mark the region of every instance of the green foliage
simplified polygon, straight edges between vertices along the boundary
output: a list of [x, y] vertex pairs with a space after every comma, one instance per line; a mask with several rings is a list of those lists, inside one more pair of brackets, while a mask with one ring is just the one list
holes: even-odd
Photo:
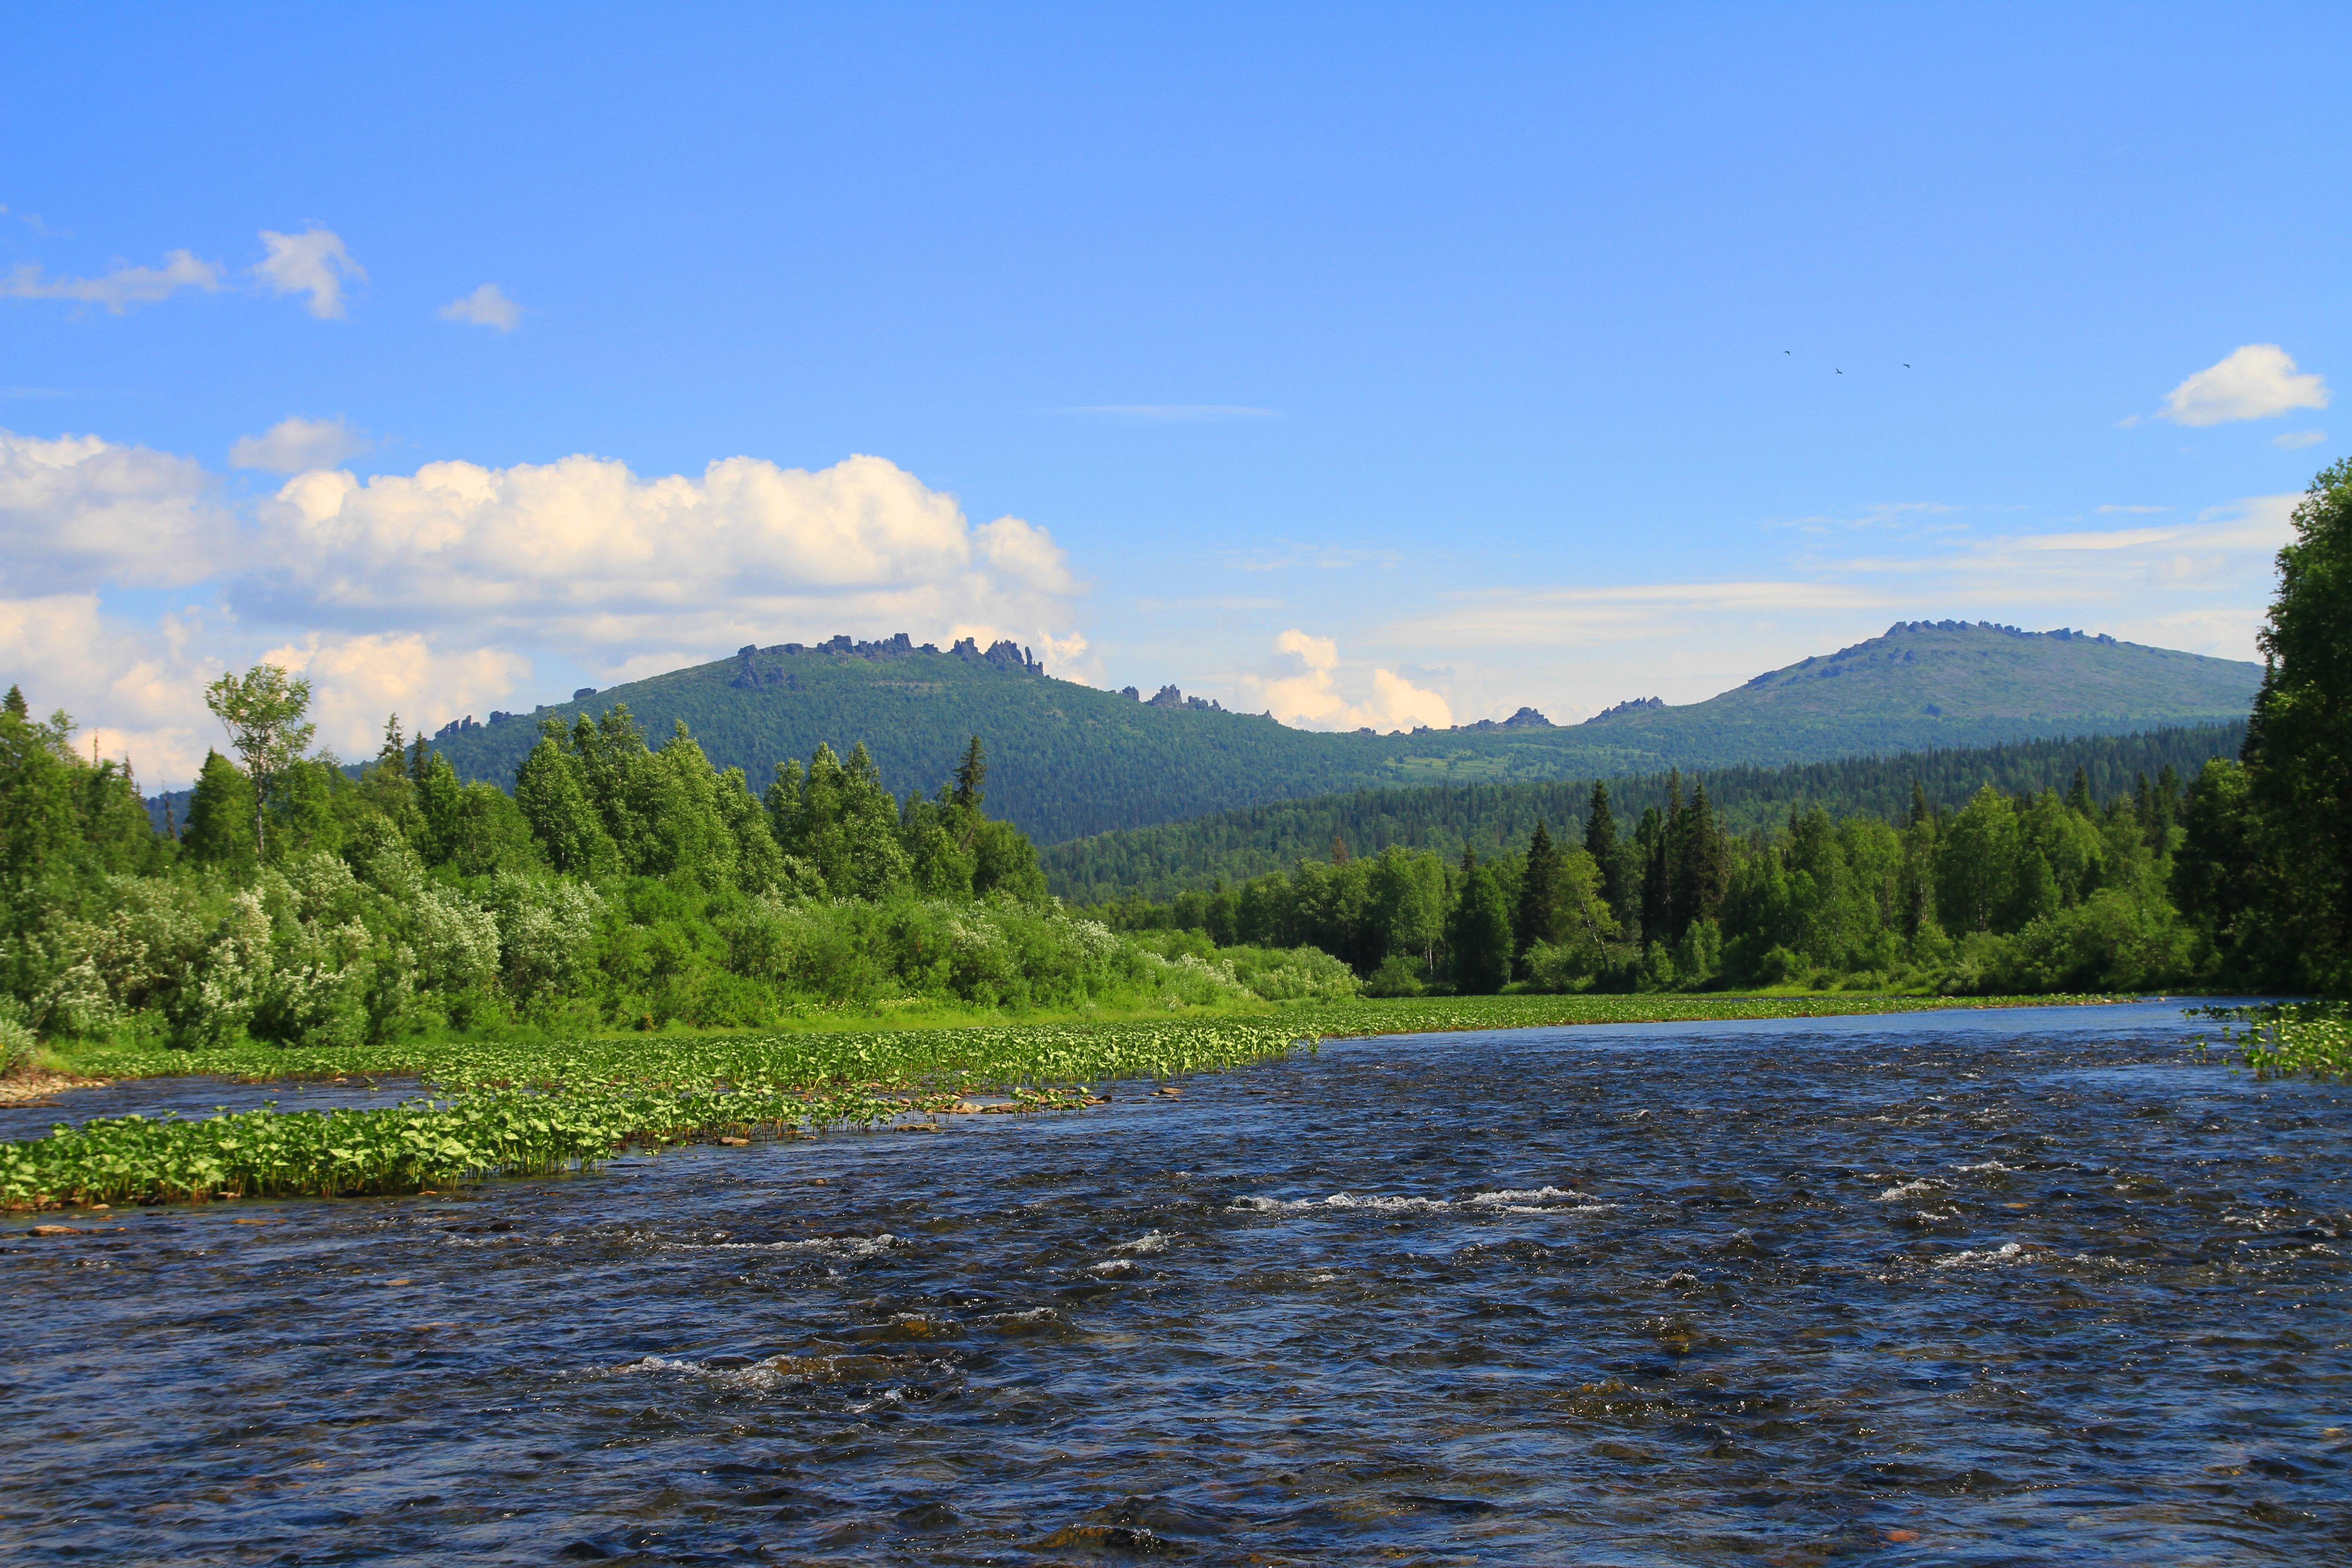
[[[1470, 851], [1452, 873], [1433, 856], [1389, 847], [1373, 861], [1300, 861], [1292, 869], [1155, 905], [1131, 900], [1100, 909], [1108, 921], [1131, 930], [1195, 930], [1221, 943], [1260, 941], [1314, 947], [1349, 961], [1374, 994], [1412, 994], [1411, 986], [1446, 984], [1461, 994], [1495, 992], [1514, 977], [1538, 991], [1656, 991], [1759, 985], [2027, 993], [2182, 985], [2210, 977], [2209, 951], [2167, 895], [2187, 874], [2174, 868], [2176, 849], [2204, 820], [2168, 772], [2097, 807], [2083, 789], [2010, 796], [1986, 786], [1949, 816], [1919, 802], [1901, 827], [1876, 817], [1793, 810], [1781, 828], [1737, 838], [1720, 830], [1703, 788], [1685, 797], [1670, 775], [1665, 811], [1647, 810], [1630, 843], [1591, 836], [1603, 851], [1625, 850], [1624, 910], [1612, 909], [1601, 868], [1589, 850], [1560, 851], [1539, 822], [1523, 847], [1481, 861]], [[2234, 764], [2217, 764], [2208, 777], [2229, 781]]]
[[239, 676], [226, 671], [205, 689], [205, 703], [226, 727], [254, 790], [256, 844], [266, 849], [266, 829], [260, 808], [272, 803], [279, 775], [302, 759], [316, 728], [305, 719], [311, 696], [310, 682], [266, 662]]
[[438, 752], [405, 747], [394, 721], [376, 763], [359, 779], [320, 760], [278, 761], [265, 852], [253, 833], [251, 781], [225, 757], [209, 759], [193, 805], [186, 857], [174, 870], [122, 774], [71, 755], [68, 723], [0, 715], [11, 764], [0, 780], [23, 896], [6, 947], [7, 1004], [42, 1033], [88, 1039], [146, 1033], [194, 1051], [256, 1042], [352, 1048], [427, 1034], [515, 1026], [775, 1026], [824, 1008], [926, 1005], [1019, 1010], [1232, 1008], [1355, 994], [1348, 966], [1317, 952], [1160, 953], [1046, 899], [1033, 848], [1016, 828], [984, 816], [981, 753], [973, 744], [956, 788], [896, 803], [861, 746], [844, 763], [822, 746], [807, 770], [782, 768], [764, 804], [681, 731], [656, 752], [624, 709], [565, 731], [551, 724], [523, 766], [517, 796], [460, 779]]
[[1465, 994], [1494, 994], [1511, 979], [1514, 946], [1508, 902], [1492, 868], [1480, 864], [1465, 850], [1460, 894], [1447, 932], [1457, 985]]
[[[1371, 790], [1268, 804], [1168, 826], [1128, 830], [1048, 846], [1040, 856], [1053, 889], [1077, 903], [1105, 903], [1135, 897], [1165, 901], [1190, 889], [1240, 882], [1326, 855], [1337, 837], [1367, 857], [1391, 846], [1432, 851], [1453, 862], [1469, 847], [1484, 855], [1524, 839], [1539, 822], [1552, 824], [1567, 840], [1580, 837], [1605, 876], [1608, 900], [1622, 921], [1637, 920], [1645, 867], [1622, 823], [1654, 807], [1666, 815], [1671, 774], [1663, 773], [1608, 781], [1475, 784]], [[2133, 734], [1855, 758], [1787, 767], [1723, 768], [1683, 782], [1704, 788], [1719, 827], [1734, 837], [1776, 826], [1796, 813], [1820, 806], [1835, 817], [1867, 814], [1899, 823], [1925, 811], [1957, 810], [1983, 786], [2011, 795], [2068, 786], [2078, 771], [2101, 800], [2133, 790], [2137, 776], [2196, 775], [2208, 760], [2234, 753], [2244, 737], [2242, 722]]]
[[2315, 1079], [2352, 1079], [2352, 1015], [2341, 1001], [2279, 1004], [2232, 1009], [2205, 1009], [2208, 1016], [2222, 1019], [2222, 1045], [2236, 1049], [2238, 1060], [2259, 1078], [2290, 1077], [2302, 1072]]
[[2260, 868], [2263, 931], [2253, 957], [2277, 977], [2332, 991], [2352, 990], [2352, 458], [2320, 472], [2292, 517], [2296, 537], [2278, 556], [2279, 589], [2259, 640], [2270, 665], [2254, 709], [2243, 753], [2254, 864]]
[[226, 868], [250, 868], [257, 859], [255, 793], [249, 780], [229, 760], [209, 750], [194, 788], [181, 840], [183, 853], [196, 865]]

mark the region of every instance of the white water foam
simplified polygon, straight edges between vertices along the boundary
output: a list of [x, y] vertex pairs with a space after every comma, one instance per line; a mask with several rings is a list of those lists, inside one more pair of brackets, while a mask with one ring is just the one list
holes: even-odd
[[851, 1258], [871, 1257], [897, 1248], [911, 1246], [911, 1242], [887, 1232], [869, 1237], [825, 1237], [759, 1243], [727, 1242], [694, 1243], [661, 1238], [661, 1245], [678, 1250], [707, 1250], [815, 1254]]
[[1401, 1212], [1477, 1211], [1488, 1214], [1507, 1213], [1550, 1215], [1597, 1213], [1615, 1208], [1617, 1205], [1565, 1203], [1586, 1195], [1548, 1186], [1531, 1190], [1501, 1190], [1479, 1194], [1459, 1203], [1444, 1199], [1340, 1193], [1316, 1199], [1280, 1200], [1258, 1196], [1242, 1196], [1227, 1206], [1231, 1212], [1296, 1212], [1313, 1209], [1359, 1210]]
[[1877, 1202], [1890, 1202], [1930, 1196], [1941, 1190], [1941, 1184], [1929, 1179], [1923, 1179], [1889, 1188], [1878, 1194]]
[[1115, 1253], [1127, 1253], [1145, 1255], [1165, 1253], [1171, 1237], [1167, 1235], [1154, 1229], [1137, 1238], [1112, 1246], [1109, 1250]]
[[2011, 1262], [2024, 1256], [2027, 1250], [2018, 1243], [2011, 1242], [1996, 1248], [1980, 1251], [1969, 1250], [1937, 1260], [1937, 1268], [1947, 1268]]

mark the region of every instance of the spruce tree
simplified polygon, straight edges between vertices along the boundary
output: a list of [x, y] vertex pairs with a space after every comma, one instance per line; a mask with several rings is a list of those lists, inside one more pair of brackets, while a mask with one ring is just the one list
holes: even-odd
[[2087, 818], [2095, 817], [2095, 813], [2086, 770], [2079, 765], [2075, 770], [2066, 799], [2068, 808]]
[[1640, 938], [1645, 943], [1665, 940], [1673, 923], [1666, 822], [1655, 806], [1645, 809], [1635, 834], [1635, 848], [1643, 876]]
[[1465, 994], [1483, 994], [1499, 991], [1511, 976], [1513, 947], [1509, 913], [1503, 892], [1491, 869], [1477, 863], [1473, 854], [1465, 847], [1460, 899], [1454, 908], [1449, 937], [1457, 987]]
[[252, 866], [257, 855], [252, 785], [247, 776], [219, 752], [209, 750], [194, 788], [182, 840], [183, 851], [193, 863], [235, 868]]
[[1636, 890], [1632, 885], [1625, 846], [1621, 841], [1608, 792], [1603, 783], [1594, 781], [1589, 800], [1584, 845], [1601, 874], [1603, 898], [1618, 922], [1630, 930], [1637, 920], [1638, 912], [1633, 906]]
[[[982, 809], [987, 765], [981, 738], [977, 733], [971, 735], [962, 757], [954, 773], [954, 789], [951, 798], [954, 805], [969, 812], [977, 813]], [[863, 752], [863, 743], [859, 742], [859, 751]]]
[[1669, 828], [1674, 860], [1670, 877], [1674, 939], [1678, 942], [1694, 922], [1717, 918], [1729, 889], [1729, 856], [1703, 782], [1682, 812], [1678, 827]]
[[1556, 944], [1561, 940], [1564, 917], [1562, 860], [1545, 823], [1538, 821], [1530, 841], [1521, 879], [1517, 916], [1513, 922], [1515, 938], [1514, 961], [1523, 960], [1529, 948], [1538, 942]]

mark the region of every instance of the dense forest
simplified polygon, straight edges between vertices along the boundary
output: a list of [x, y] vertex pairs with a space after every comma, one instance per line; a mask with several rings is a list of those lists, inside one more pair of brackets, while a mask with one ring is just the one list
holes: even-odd
[[[1921, 773], [1899, 817], [1790, 801], [1784, 821], [1739, 831], [1701, 781], [1669, 773], [1663, 800], [1631, 815], [1597, 782], [1574, 817], [1563, 801], [1497, 792], [1493, 820], [1525, 802], [1579, 827], [1564, 845], [1542, 820], [1499, 854], [1466, 843], [1458, 861], [1392, 842], [1372, 857], [1353, 856], [1338, 830], [1328, 858], [1155, 901], [1136, 898], [1103, 907], [1114, 925], [1202, 931], [1216, 941], [1307, 942], [1347, 960], [1381, 994], [1443, 986], [1469, 991], [1781, 984], [2024, 992], [2212, 986], [2342, 994], [2352, 986], [2352, 459], [2322, 472], [2293, 515], [2296, 539], [2279, 554], [2279, 593], [2259, 640], [2268, 664], [2236, 757], [2210, 758], [2188, 777], [2175, 765], [2137, 770], [2129, 791], [2096, 786], [2085, 756], [2063, 787], [1979, 785], [1957, 809], [1932, 797]], [[1875, 764], [1855, 764], [1863, 798], [1880, 786]], [[1370, 822], [1386, 803], [1356, 796]]]
[[[1240, 882], [1313, 858], [1330, 859], [1337, 845], [1360, 857], [1395, 847], [1432, 850], [1450, 859], [1470, 847], [1488, 855], [1526, 840], [1539, 822], [1580, 839], [1592, 779], [1365, 791], [1250, 807], [1184, 823], [1112, 833], [1046, 847], [1039, 859], [1052, 890], [1087, 906], [1139, 898], [1166, 900], [1183, 889]], [[1666, 808], [1673, 780], [1688, 788], [1703, 784], [1724, 827], [1739, 835], [1776, 826], [1795, 813], [1819, 808], [1834, 817], [1865, 814], [1895, 822], [1911, 811], [1916, 789], [1937, 809], [1956, 810], [1987, 784], [2010, 795], [2067, 788], [2079, 770], [2095, 798], [2106, 800], [2165, 772], [2193, 779], [2211, 757], [2235, 755], [2244, 742], [2245, 724], [2238, 721], [2117, 736], [2095, 736], [1846, 759], [1778, 768], [1734, 767], [1691, 776], [1663, 772], [1609, 780], [1609, 795], [1621, 816]]]
[[906, 638], [742, 647], [734, 657], [483, 722], [456, 718], [431, 736], [462, 781], [509, 785], [549, 717], [567, 726], [618, 702], [659, 737], [684, 721], [714, 763], [762, 780], [781, 760], [866, 743], [884, 784], [900, 795], [945, 776], [971, 732], [984, 734], [996, 759], [992, 808], [1042, 844], [1353, 789], [1519, 783], [1790, 763], [2060, 736], [2116, 733], [2241, 718], [2260, 677], [2256, 667], [2064, 632], [2033, 633], [1980, 624], [1910, 622], [1847, 648], [1766, 673], [1700, 704], [1640, 706], [1585, 723], [1492, 722], [1394, 734], [1312, 732], [1164, 689], [1151, 700], [1055, 679], [1010, 644], [940, 650]]
[[390, 725], [380, 757], [357, 775], [306, 749], [308, 688], [266, 664], [212, 689], [238, 755], [208, 757], [182, 826], [159, 835], [125, 768], [79, 755], [66, 715], [37, 721], [14, 687], [0, 711], [0, 875], [9, 890], [0, 931], [0, 1056], [22, 1056], [38, 1037], [152, 1037], [194, 1047], [241, 1039], [335, 1045], [444, 1031], [769, 1025], [827, 1009], [940, 1006], [990, 1009], [1181, 1008], [1355, 994], [1353, 976], [1324, 954], [1212, 950], [1204, 937], [1120, 935], [1047, 899], [1029, 839], [984, 811], [987, 758], [974, 737], [950, 783], [898, 801], [883, 788], [863, 747], [781, 765], [758, 796], [738, 769], [716, 770], [683, 727], [654, 749], [624, 707], [567, 727], [549, 722], [518, 770], [515, 791], [459, 781], [446, 758]]

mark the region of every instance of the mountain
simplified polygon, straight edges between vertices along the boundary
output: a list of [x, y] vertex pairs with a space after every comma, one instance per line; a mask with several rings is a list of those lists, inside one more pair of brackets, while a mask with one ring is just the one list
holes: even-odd
[[[1300, 801], [1268, 803], [1181, 823], [1122, 830], [1048, 846], [1039, 855], [1052, 891], [1075, 903], [1091, 906], [1139, 896], [1154, 901], [1292, 868], [1300, 859], [1331, 860], [1339, 843], [1356, 857], [1370, 856], [1391, 845], [1457, 857], [1466, 845], [1486, 855], [1522, 843], [1539, 820], [1565, 843], [1581, 843], [1591, 780], [1364, 790]], [[2139, 779], [2158, 780], [2167, 766], [2185, 784], [2211, 758], [2237, 754], [2247, 725], [2241, 721], [2152, 731], [1863, 757], [1775, 768], [1738, 767], [1684, 775], [1685, 794], [1702, 782], [1727, 829], [1740, 834], [1785, 823], [1790, 812], [1821, 807], [1836, 818], [1859, 814], [1899, 821], [1910, 808], [1915, 783], [1937, 809], [1956, 810], [1986, 784], [2009, 794], [2067, 789], [2079, 767], [2096, 802], [2135, 793]], [[1607, 781], [1621, 833], [1630, 833], [1644, 809], [1667, 805], [1669, 777], [1655, 772]]]
[[1673, 707], [1641, 700], [1586, 723], [1555, 726], [1527, 708], [1508, 721], [1388, 735], [1307, 732], [1163, 689], [1150, 700], [1055, 679], [1017, 646], [919, 647], [908, 638], [744, 647], [734, 656], [522, 712], [450, 723], [432, 739], [462, 775], [509, 785], [544, 718], [564, 722], [625, 702], [657, 744], [682, 720], [719, 765], [740, 765], [760, 788], [781, 759], [865, 741], [894, 790], [931, 789], [950, 775], [968, 735], [981, 733], [990, 755], [990, 806], [1044, 843], [1352, 789], [1431, 784], [1507, 783], [1824, 761], [1840, 757], [2242, 719], [2260, 681], [2260, 667], [2065, 632], [2030, 633], [1982, 624], [1913, 622], [1856, 646], [1776, 670], [1701, 703]]

